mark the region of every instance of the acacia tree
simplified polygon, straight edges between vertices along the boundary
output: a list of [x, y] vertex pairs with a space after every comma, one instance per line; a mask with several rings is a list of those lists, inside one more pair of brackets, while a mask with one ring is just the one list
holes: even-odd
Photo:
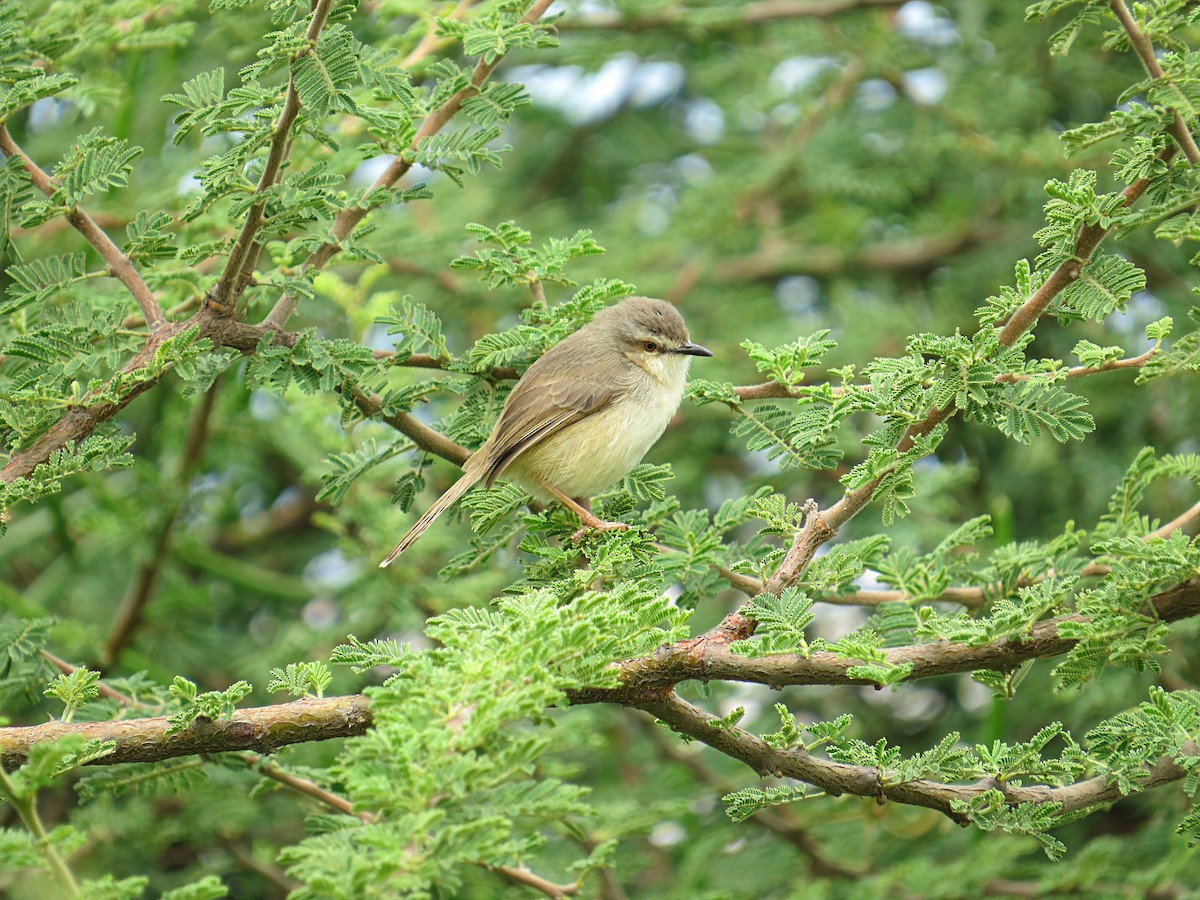
[[[1186, 892], [1197, 888], [1191, 855], [1200, 703], [1191, 653], [1200, 603], [1191, 409], [1198, 352], [1185, 242], [1195, 240], [1196, 15], [1183, 4], [1043, 0], [1022, 17], [1007, 4], [846, 0], [713, 5], [458, 3], [215, 0], [197, 5], [45, 0], [0, 6], [0, 194], [5, 215], [0, 499], [5, 507], [2, 695], [10, 723], [1, 730], [4, 886], [14, 896], [469, 896], [861, 896], [904, 888], [921, 895]], [[607, 304], [636, 290], [672, 298], [717, 358], [695, 372], [683, 413], [648, 462], [596, 501], [601, 515], [633, 527], [569, 540], [579, 522], [505, 484], [467, 496], [465, 524], [439, 526], [386, 573], [374, 565], [418, 507], [484, 439], [512, 383], [532, 360]]]

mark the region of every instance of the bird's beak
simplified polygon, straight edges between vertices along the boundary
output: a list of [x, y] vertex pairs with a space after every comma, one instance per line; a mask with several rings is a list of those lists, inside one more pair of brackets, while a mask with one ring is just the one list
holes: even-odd
[[697, 356], [712, 357], [714, 353], [702, 346], [689, 341], [682, 344], [679, 348], [677, 352], [688, 355]]

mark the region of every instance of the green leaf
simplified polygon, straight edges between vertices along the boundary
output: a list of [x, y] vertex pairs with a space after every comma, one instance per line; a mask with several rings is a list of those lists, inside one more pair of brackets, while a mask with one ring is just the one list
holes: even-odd
[[12, 280], [6, 292], [9, 299], [0, 304], [0, 315], [9, 315], [34, 304], [40, 304], [87, 278], [83, 252], [41, 257], [28, 263], [15, 265], [8, 268], [7, 273]]
[[781, 653], [798, 653], [807, 657], [809, 650], [805, 635], [805, 628], [813, 621], [812, 598], [795, 588], [788, 588], [777, 596], [767, 593], [761, 594], [751, 599], [750, 604], [743, 608], [742, 613], [760, 624], [755, 635], [747, 639], [733, 642], [730, 646], [731, 652], [739, 655], [755, 657]]

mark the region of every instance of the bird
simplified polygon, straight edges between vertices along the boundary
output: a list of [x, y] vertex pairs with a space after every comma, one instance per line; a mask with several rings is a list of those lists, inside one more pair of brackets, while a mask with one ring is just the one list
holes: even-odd
[[587, 509], [587, 499], [626, 476], [659, 438], [681, 403], [691, 358], [713, 356], [709, 349], [692, 342], [682, 316], [670, 302], [636, 295], [597, 312], [591, 321], [549, 349], [527, 369], [508, 397], [488, 438], [465, 462], [463, 475], [430, 506], [378, 565], [386, 567], [414, 544], [442, 513], [479, 482], [490, 488], [501, 475], [514, 481], [543, 503], [558, 501], [578, 515], [584, 527], [579, 531], [627, 529], [627, 525], [602, 521]]

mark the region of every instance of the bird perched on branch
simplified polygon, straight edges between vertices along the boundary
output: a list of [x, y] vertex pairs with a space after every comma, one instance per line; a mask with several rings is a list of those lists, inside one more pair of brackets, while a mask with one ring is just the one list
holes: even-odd
[[589, 512], [586, 499], [626, 476], [661, 435], [681, 402], [691, 357], [713, 355], [708, 349], [692, 342], [682, 317], [672, 304], [655, 298], [631, 297], [597, 313], [591, 321], [553, 347], [531, 365], [510, 394], [488, 440], [465, 462], [464, 473], [416, 522], [380, 564], [383, 568], [410, 547], [448, 507], [479, 482], [489, 487], [502, 475], [515, 481], [542, 502], [558, 501], [579, 515], [585, 529], [627, 529], [625, 524], [604, 522]]

